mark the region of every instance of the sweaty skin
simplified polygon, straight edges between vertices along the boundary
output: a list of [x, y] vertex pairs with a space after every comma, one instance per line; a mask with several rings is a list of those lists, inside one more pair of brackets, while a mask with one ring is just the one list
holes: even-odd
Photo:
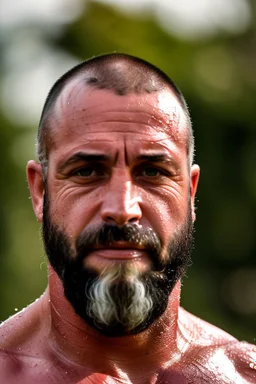
[[[66, 232], [72, 247], [82, 230], [106, 222], [121, 225], [130, 222], [152, 229], [160, 236], [164, 250], [175, 231], [183, 225], [190, 208], [193, 221], [195, 220], [194, 201], [199, 174], [198, 166], [189, 167], [187, 159], [186, 120], [179, 103], [170, 91], [150, 94], [117, 96], [110, 91], [87, 88], [76, 79], [69, 83], [58, 98], [51, 124], [49, 161], [47, 175], [51, 220]], [[76, 314], [64, 295], [62, 282], [49, 264], [49, 285], [44, 294], [31, 305], [2, 324], [0, 328], [0, 384], [51, 384], [56, 383], [79, 384], [109, 384], [113, 383], [134, 384], [197, 384], [210, 383], [231, 384], [256, 383], [256, 371], [252, 366], [252, 361], [256, 358], [253, 345], [243, 342], [238, 342], [235, 338], [189, 313], [179, 306], [181, 282], [177, 282], [170, 296], [166, 312], [146, 330], [138, 334], [119, 337], [107, 337], [92, 328]], [[117, 259], [110, 257], [111, 250], [93, 250], [85, 260], [85, 264], [99, 272], [110, 263], [132, 263], [143, 272], [151, 267], [151, 260], [145, 251], [137, 249], [132, 250], [124, 245]], [[28, 180], [36, 218], [42, 222], [44, 187], [41, 165], [34, 161], [30, 161], [27, 168]], [[87, 157], [92, 155], [99, 156], [92, 167]], [[113, 246], [113, 255], [118, 251]]]
[[[234, 338], [221, 330], [192, 315], [180, 307], [178, 311], [177, 326], [164, 320], [154, 328], [152, 336], [146, 331], [144, 335], [134, 336], [128, 336], [121, 339], [109, 339], [96, 334], [90, 329], [86, 329], [79, 326], [79, 319], [77, 328], [67, 320], [60, 330], [58, 322], [64, 321], [52, 306], [49, 300], [49, 291], [47, 290], [42, 297], [19, 314], [14, 316], [2, 325], [1, 332], [0, 383], [16, 384], [17, 382], [22, 384], [79, 383], [89, 384], [130, 383], [157, 383], [161, 384], [168, 383], [183, 384], [192, 383], [196, 384], [209, 383], [229, 384], [256, 383], [256, 371], [249, 366], [254, 354], [252, 345], [239, 342]], [[170, 355], [164, 364], [161, 358], [165, 355]], [[72, 348], [76, 354], [70, 358]], [[176, 344], [173, 339], [173, 333], [176, 333]], [[179, 285], [173, 295], [178, 295]], [[66, 306], [72, 313], [72, 309], [66, 302]], [[152, 346], [153, 335], [156, 340]]]

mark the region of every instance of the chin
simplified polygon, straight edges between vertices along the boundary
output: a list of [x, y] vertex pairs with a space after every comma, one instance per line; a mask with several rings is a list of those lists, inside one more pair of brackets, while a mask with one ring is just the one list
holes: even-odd
[[117, 263], [105, 268], [99, 276], [94, 270], [85, 269], [82, 277], [74, 279], [74, 274], [65, 277], [64, 284], [64, 291], [67, 298], [72, 305], [76, 313], [88, 324], [102, 334], [111, 337], [117, 337], [137, 334], [144, 331], [162, 315], [166, 309], [170, 291], [170, 286], [166, 277], [158, 272], [148, 271], [141, 273], [140, 269], [133, 263]]

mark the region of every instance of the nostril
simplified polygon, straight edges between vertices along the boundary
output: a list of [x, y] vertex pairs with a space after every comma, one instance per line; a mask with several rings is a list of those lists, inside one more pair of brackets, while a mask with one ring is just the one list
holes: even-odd
[[115, 219], [110, 216], [107, 216], [105, 219], [105, 221], [109, 223], [114, 222], [115, 222]]
[[130, 223], [134, 223], [138, 222], [138, 218], [132, 218], [127, 221]]
[[122, 196], [116, 195], [111, 189], [111, 194], [105, 197], [102, 206], [101, 204], [100, 214], [103, 221], [110, 223], [114, 223], [119, 225], [123, 225], [127, 223], [134, 223], [132, 224], [138, 223], [142, 216], [140, 205], [137, 198], [132, 201], [130, 197], [121, 195]]

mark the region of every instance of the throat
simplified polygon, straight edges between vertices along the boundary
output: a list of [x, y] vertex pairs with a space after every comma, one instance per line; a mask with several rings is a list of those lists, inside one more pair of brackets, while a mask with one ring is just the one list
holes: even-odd
[[[51, 318], [50, 329], [51, 351], [61, 359], [85, 368], [89, 372], [104, 372], [114, 377], [118, 377], [121, 381], [129, 383], [130, 378], [139, 379], [142, 374], [142, 370], [154, 376], [157, 371], [162, 367], [167, 365], [171, 361], [173, 357], [177, 358], [179, 351], [177, 332], [177, 325], [179, 294], [179, 285], [176, 286], [169, 298], [169, 302], [165, 312], [145, 330], [134, 335], [128, 335], [120, 337], [111, 337], [103, 335], [76, 314], [71, 304], [65, 297], [63, 290], [63, 286], [57, 274], [52, 269], [49, 274], [50, 281], [49, 290], [45, 299], [48, 303], [49, 313]], [[123, 376], [125, 371], [127, 376]], [[143, 381], [148, 383], [151, 381]]]

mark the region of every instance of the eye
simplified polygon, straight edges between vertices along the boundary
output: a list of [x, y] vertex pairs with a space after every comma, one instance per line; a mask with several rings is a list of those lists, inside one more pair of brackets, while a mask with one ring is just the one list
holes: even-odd
[[101, 166], [84, 166], [72, 172], [72, 176], [77, 176], [83, 178], [95, 178], [105, 176], [106, 173], [104, 169], [103, 170]]
[[134, 174], [138, 182], [156, 184], [162, 184], [168, 182], [172, 177], [173, 179], [173, 174], [170, 169], [168, 169], [161, 165], [147, 164], [141, 164], [136, 170]]
[[152, 178], [160, 178], [164, 176], [168, 176], [169, 174], [170, 173], [166, 170], [158, 167], [151, 166], [153, 167], [146, 167], [141, 170], [141, 174], [143, 177]]
[[142, 172], [142, 175], [146, 177], [153, 178], [158, 177], [164, 174], [165, 173], [161, 170], [155, 167], [149, 167], [145, 168]]
[[84, 167], [74, 172], [73, 175], [83, 177], [87, 177], [94, 176], [96, 174], [95, 169], [94, 167], [88, 166], [86, 167]]

